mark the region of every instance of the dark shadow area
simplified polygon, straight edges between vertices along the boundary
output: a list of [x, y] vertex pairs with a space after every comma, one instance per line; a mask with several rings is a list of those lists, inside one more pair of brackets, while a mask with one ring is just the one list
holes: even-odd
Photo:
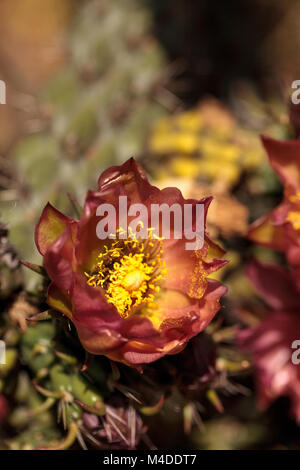
[[154, 33], [167, 52], [169, 58], [177, 63], [177, 84], [173, 91], [188, 104], [193, 104], [200, 98], [203, 93], [210, 93], [220, 98], [226, 97], [230, 88], [237, 80], [244, 79], [253, 80], [264, 89], [269, 70], [269, 62], [263, 54], [265, 40], [282, 19], [288, 6], [277, 1], [251, 0], [229, 0], [224, 3], [210, 0], [164, 0], [145, 0], [152, 10], [154, 15]]

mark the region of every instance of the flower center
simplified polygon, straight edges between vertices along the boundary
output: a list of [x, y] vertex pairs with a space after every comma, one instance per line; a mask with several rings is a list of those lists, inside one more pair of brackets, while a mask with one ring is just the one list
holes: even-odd
[[141, 285], [145, 279], [145, 275], [143, 271], [137, 269], [125, 275], [125, 277], [123, 281], [123, 286], [126, 290], [130, 292], [132, 291], [136, 291]]
[[145, 240], [138, 240], [135, 238], [130, 238], [126, 240], [114, 240], [109, 247], [105, 246], [104, 251], [99, 254], [97, 263], [92, 273], [85, 273], [88, 279], [87, 283], [94, 287], [100, 286], [105, 290], [105, 294], [107, 301], [115, 306], [119, 314], [122, 318], [126, 318], [134, 311], [138, 308], [152, 305], [156, 294], [160, 291], [160, 284], [165, 278], [167, 273], [165, 263], [162, 259], [162, 239], [153, 240], [149, 239]]

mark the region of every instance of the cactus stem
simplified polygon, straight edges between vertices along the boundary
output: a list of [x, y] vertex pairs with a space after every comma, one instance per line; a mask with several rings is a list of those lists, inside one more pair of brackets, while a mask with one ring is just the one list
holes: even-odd
[[110, 361], [110, 363], [112, 370], [112, 379], [114, 382], [119, 380], [120, 378], [120, 372], [117, 365], [112, 361]]
[[78, 400], [75, 400], [76, 403], [80, 406], [86, 411], [90, 413], [102, 416], [106, 414], [106, 407], [104, 403], [98, 402], [96, 403], [95, 407], [90, 406]]
[[79, 443], [83, 450], [88, 450], [88, 449], [85, 442], [82, 434], [79, 428], [77, 430], [77, 439]]
[[47, 277], [46, 271], [45, 271], [44, 267], [39, 265], [24, 261], [25, 260], [20, 260], [20, 263], [29, 269], [43, 276], [43, 277]]
[[50, 371], [46, 368], [43, 368], [38, 371], [36, 376], [34, 380], [34, 383], [38, 383], [41, 380], [48, 376], [49, 372]]
[[35, 382], [33, 382], [33, 384], [37, 391], [43, 395], [47, 397], [52, 398], [58, 399], [62, 398], [62, 391], [51, 391], [44, 388], [39, 385]]
[[188, 435], [191, 431], [193, 423], [197, 425], [200, 430], [203, 430], [204, 426], [204, 425], [200, 416], [196, 408], [195, 403], [189, 402], [184, 406], [183, 413], [184, 429], [184, 433]]
[[82, 372], [86, 371], [91, 363], [93, 359], [93, 356], [90, 354], [86, 352], [85, 361], [81, 369], [79, 370]]
[[40, 312], [36, 314], [26, 318], [26, 320], [30, 322], [43, 321], [48, 320], [52, 318], [50, 312], [50, 310], [45, 310], [47, 311]]
[[77, 200], [72, 194], [68, 193], [67, 194], [67, 195], [71, 203], [76, 215], [78, 219], [80, 219], [83, 211], [83, 209], [80, 205]]
[[218, 411], [221, 413], [225, 412], [221, 401], [217, 393], [214, 389], [209, 389], [206, 394], [206, 395], [208, 399], [217, 410]]
[[57, 350], [54, 350], [56, 356], [63, 360], [65, 362], [72, 365], [76, 365], [78, 363], [77, 359], [73, 356], [66, 354]]
[[70, 448], [74, 443], [77, 437], [78, 433], [78, 427], [76, 423], [72, 422], [69, 426], [67, 436], [63, 439], [55, 446], [51, 447], [38, 448], [35, 450], [65, 450]]
[[140, 407], [140, 412], [145, 415], [147, 416], [151, 416], [157, 414], [161, 409], [163, 405], [164, 401], [164, 395], [162, 395], [159, 400], [155, 405], [149, 406], [145, 406], [141, 408]]
[[218, 330], [212, 333], [212, 337], [214, 341], [218, 343], [226, 341], [231, 341], [235, 338], [237, 333], [238, 327], [239, 326], [235, 325], [234, 326], [221, 329], [222, 330]]
[[108, 382], [108, 387], [109, 385], [110, 390], [114, 390], [114, 388], [121, 392], [125, 397], [134, 401], [140, 405], [142, 405], [142, 403], [140, 399], [134, 395], [134, 390], [130, 389], [126, 386], [124, 386], [110, 379]]
[[40, 406], [28, 411], [28, 415], [29, 417], [33, 417], [46, 411], [52, 407], [55, 403], [56, 401], [54, 398], [50, 397], [49, 397], [43, 402], [42, 406], [41, 404]]

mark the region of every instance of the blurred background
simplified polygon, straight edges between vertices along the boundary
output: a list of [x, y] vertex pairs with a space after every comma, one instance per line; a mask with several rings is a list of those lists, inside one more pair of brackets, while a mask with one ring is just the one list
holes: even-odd
[[[260, 305], [243, 273], [246, 261], [255, 254], [269, 261], [280, 260], [278, 255], [251, 244], [245, 237], [249, 223], [276, 206], [282, 195], [281, 185], [270, 168], [260, 141], [260, 134], [281, 138], [292, 138], [287, 106], [292, 81], [300, 77], [298, 54], [300, 47], [300, 3], [296, 0], [227, 0], [224, 4], [210, 0], [0, 0], [0, 79], [6, 83], [6, 105], [0, 105], [0, 220], [9, 230], [9, 242], [3, 228], [3, 249], [0, 256], [10, 255], [11, 266], [1, 272], [3, 312], [21, 284], [31, 293], [37, 288], [38, 276], [14, 268], [16, 256], [38, 264], [41, 260], [33, 244], [33, 229], [47, 200], [71, 217], [75, 213], [66, 193], [71, 193], [82, 204], [87, 188], [95, 189], [98, 175], [110, 165], [119, 164], [133, 156], [143, 165], [155, 186], [178, 186], [186, 197], [215, 196], [208, 215], [208, 232], [228, 251], [226, 256], [231, 262], [218, 277], [230, 288], [222, 314], [222, 324], [229, 328], [240, 320], [241, 305]], [[151, 430], [153, 437], [160, 428], [159, 445], [164, 447], [185, 441], [185, 448], [300, 448], [298, 428], [289, 417], [285, 400], [277, 402], [268, 412], [263, 413], [256, 408], [251, 375], [243, 374], [234, 383], [234, 393], [224, 393], [222, 414], [214, 397], [204, 413], [205, 432], [200, 425], [184, 438], [171, 402], [162, 422]], [[26, 447], [29, 437], [19, 441], [16, 437], [23, 428], [15, 415], [2, 437], [11, 439], [10, 448]], [[243, 361], [236, 353], [231, 374], [240, 374], [239, 364]], [[228, 359], [233, 353], [230, 340], [223, 348]], [[54, 431], [51, 419], [46, 426]]]

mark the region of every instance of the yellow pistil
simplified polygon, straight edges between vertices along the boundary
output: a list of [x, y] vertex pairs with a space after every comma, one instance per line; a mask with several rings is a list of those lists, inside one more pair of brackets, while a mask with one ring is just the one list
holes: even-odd
[[123, 280], [123, 287], [129, 292], [138, 290], [144, 281], [148, 279], [148, 277], [146, 277], [144, 272], [138, 269], [136, 269], [126, 274], [124, 279]]
[[110, 247], [105, 246], [104, 251], [99, 254], [97, 263], [92, 273], [85, 273], [88, 279], [87, 282], [90, 286], [103, 288], [108, 302], [114, 305], [122, 318], [126, 318], [133, 310], [136, 311], [137, 307], [147, 307], [151, 308], [156, 295], [160, 290], [160, 283], [165, 279], [166, 273], [165, 263], [162, 259], [162, 239], [150, 240], [152, 229], [148, 229], [149, 239], [145, 240], [139, 240], [132, 236], [126, 240], [116, 240], [112, 242]]

